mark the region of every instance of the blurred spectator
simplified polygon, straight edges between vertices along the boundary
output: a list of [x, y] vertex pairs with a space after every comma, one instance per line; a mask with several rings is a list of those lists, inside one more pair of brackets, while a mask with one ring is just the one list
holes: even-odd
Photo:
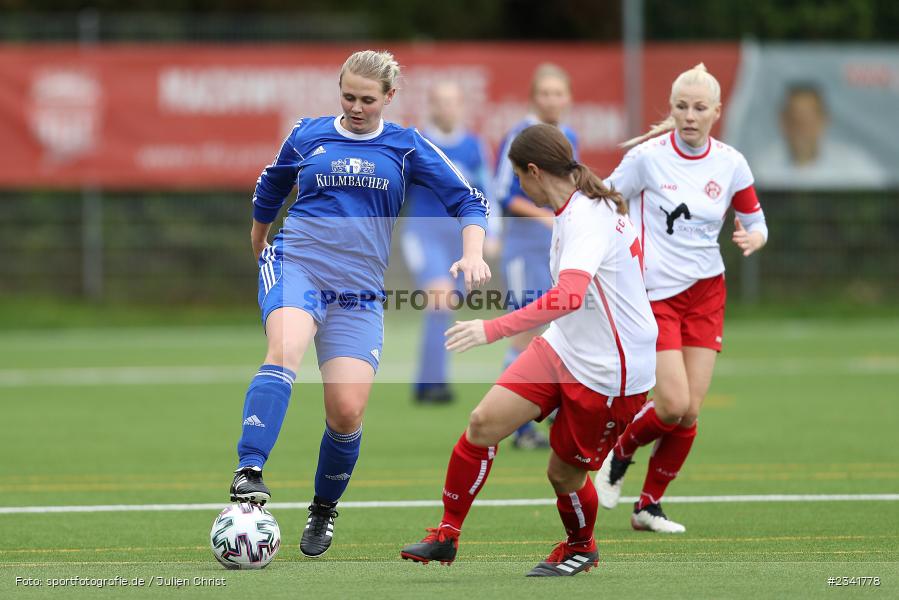
[[[464, 293], [464, 280], [452, 281], [448, 268], [462, 256], [461, 226], [458, 220], [450, 216], [444, 203], [430, 188], [410, 183], [406, 190], [406, 220], [401, 239], [406, 262], [415, 279], [417, 288], [427, 291], [430, 300], [424, 318], [420, 344], [419, 361], [413, 393], [415, 401], [421, 404], [434, 404], [451, 402], [454, 396], [448, 385], [448, 357], [445, 347], [444, 333], [450, 326], [447, 296], [457, 290]], [[488, 182], [487, 166], [489, 161], [486, 149], [480, 138], [464, 127], [465, 92], [455, 81], [442, 81], [429, 90], [429, 123], [422, 129], [425, 135], [453, 164], [473, 186], [483, 190]]]

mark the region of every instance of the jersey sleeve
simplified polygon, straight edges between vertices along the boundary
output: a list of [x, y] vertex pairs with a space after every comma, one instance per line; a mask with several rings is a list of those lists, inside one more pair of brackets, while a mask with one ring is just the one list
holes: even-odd
[[564, 270], [559, 273], [559, 280], [557, 284], [533, 302], [524, 307], [497, 318], [485, 321], [484, 328], [488, 343], [539, 327], [577, 310], [582, 306], [584, 297], [592, 278], [592, 274], [575, 270]]
[[738, 153], [738, 157], [736, 162], [733, 180], [733, 189], [738, 192], [754, 185], [754, 177], [744, 156]]
[[414, 151], [410, 153], [411, 168], [410, 173], [410, 180], [414, 183], [427, 187], [441, 200], [450, 215], [455, 216], [463, 227], [474, 224], [487, 230], [487, 218], [489, 214], [489, 202], [481, 191], [471, 186], [459, 169], [453, 164], [439, 148], [419, 133], [417, 129], [413, 131], [414, 141]]
[[747, 231], [761, 233], [766, 241], [768, 237], [768, 230], [765, 217], [756, 193], [753, 177], [747, 162], [743, 156], [739, 154], [739, 159], [735, 168], [734, 179], [734, 187], [736, 191], [731, 199], [731, 203], [737, 216]]
[[257, 181], [253, 199], [254, 211], [254, 220], [263, 223], [271, 223], [276, 217], [286, 198], [296, 184], [299, 165], [303, 158], [295, 148], [295, 141], [302, 124], [301, 120], [286, 138], [272, 164], [265, 167]]
[[639, 147], [635, 147], [626, 153], [622, 160], [610, 176], [605, 181], [606, 186], [611, 188], [618, 192], [626, 199], [635, 198], [643, 189], [643, 179], [641, 171], [641, 167], [643, 151]]
[[[599, 268], [609, 248], [611, 241], [606, 233], [607, 227], [601, 227], [601, 221], [597, 217], [597, 212], [601, 207], [583, 204], [568, 208], [573, 211], [562, 221], [559, 236], [561, 247], [559, 270], [577, 270], [587, 272], [593, 276]], [[591, 203], [606, 202], [603, 200], [597, 200], [589, 199]]]

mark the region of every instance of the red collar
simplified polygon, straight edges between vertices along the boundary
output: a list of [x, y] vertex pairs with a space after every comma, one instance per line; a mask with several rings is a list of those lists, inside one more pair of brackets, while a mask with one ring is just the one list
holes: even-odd
[[579, 190], [575, 189], [566, 201], [559, 209], [555, 211], [555, 215], [558, 216], [563, 212], [570, 202], [571, 200], [578, 191]]
[[695, 155], [690, 155], [683, 152], [678, 146], [676, 140], [675, 132], [673, 130], [670, 135], [670, 141], [672, 147], [680, 157], [689, 160], [698, 160], [704, 158], [709, 154], [711, 147], [711, 136], [709, 137], [705, 151], [701, 154]]

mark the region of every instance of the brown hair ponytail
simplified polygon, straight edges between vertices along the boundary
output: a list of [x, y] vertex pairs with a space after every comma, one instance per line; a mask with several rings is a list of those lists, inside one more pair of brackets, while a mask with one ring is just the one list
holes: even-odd
[[573, 173], [577, 189], [590, 198], [601, 199], [611, 203], [619, 214], [626, 215], [628, 211], [627, 204], [621, 195], [617, 192], [608, 188], [600, 177], [593, 173], [591, 169], [585, 165], [577, 163], [574, 166]]
[[508, 154], [510, 160], [521, 170], [527, 170], [527, 165], [531, 163], [552, 175], [559, 177], [573, 176], [576, 188], [588, 197], [608, 202], [613, 205], [618, 213], [623, 215], [627, 214], [627, 204], [619, 193], [607, 188], [601, 179], [588, 167], [574, 160], [571, 144], [565, 136], [557, 127], [546, 124], [537, 124], [524, 129], [514, 140]]

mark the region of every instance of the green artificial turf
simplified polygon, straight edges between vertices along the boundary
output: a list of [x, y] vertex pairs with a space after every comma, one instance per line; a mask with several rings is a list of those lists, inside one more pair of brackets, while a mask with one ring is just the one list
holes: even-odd
[[[467, 520], [457, 561], [451, 568], [400, 561], [397, 551], [439, 521], [440, 508], [342, 508], [332, 550], [321, 560], [302, 559], [296, 547], [306, 511], [274, 508], [284, 543], [272, 566], [261, 572], [225, 572], [208, 551], [208, 532], [217, 510], [0, 515], [0, 596], [104, 598], [239, 594], [299, 598], [529, 598], [586, 592], [588, 597], [781, 598], [858, 595], [899, 596], [899, 502], [891, 501], [665, 503], [668, 514], [689, 528], [681, 537], [631, 531], [626, 504], [598, 516], [601, 569], [569, 579], [546, 581], [522, 577], [565, 536], [553, 506], [475, 507]], [[256, 322], [245, 326], [14, 330], [0, 332], [0, 406], [3, 412], [0, 507], [201, 502], [226, 505], [245, 388], [264, 354], [264, 338]], [[731, 320], [692, 456], [668, 496], [899, 493], [899, 320], [852, 320]], [[388, 319], [383, 365], [366, 414], [362, 454], [344, 501], [439, 500], [449, 451], [466, 424], [467, 415], [499, 372], [504, 346], [480, 348], [454, 358], [455, 404], [424, 408], [411, 404], [409, 383], [417, 346], [415, 323]], [[280, 440], [265, 470], [276, 503], [309, 501], [324, 412], [312, 357], [307, 357]], [[552, 498], [545, 476], [546, 453], [517, 451], [504, 444], [480, 499]], [[49, 587], [49, 579], [73, 577], [145, 579], [145, 587]], [[625, 482], [624, 495], [637, 495], [648, 455], [643, 450]], [[881, 577], [881, 586], [827, 586], [827, 577]], [[183, 586], [158, 585], [155, 577], [186, 579]], [[194, 584], [194, 578], [224, 578], [224, 586]], [[42, 587], [16, 585], [16, 577], [40, 579]]]

